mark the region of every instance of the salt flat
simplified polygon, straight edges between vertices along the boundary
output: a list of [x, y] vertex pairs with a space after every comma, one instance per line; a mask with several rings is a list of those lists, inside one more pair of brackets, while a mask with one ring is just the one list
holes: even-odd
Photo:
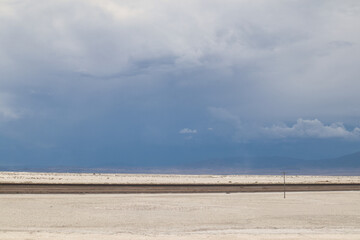
[[90, 195], [71, 194], [51, 195], [38, 195], [6, 194], [0, 195], [0, 239], [4, 240], [37, 239], [68, 239], [72, 240], [99, 239], [111, 240], [116, 239], [267, 239], [360, 239], [360, 192], [353, 192], [300, 192], [288, 193], [287, 198], [283, 199], [282, 193], [247, 193], [225, 194], [112, 194]]
[[[214, 184], [218, 183], [221, 184], [233, 183], [244, 184], [279, 184], [283, 183], [283, 177], [280, 175], [184, 175], [162, 174], [115, 174], [71, 173], [47, 173], [25, 172], [0, 172], [0, 183], [76, 183], [109, 184], [192, 184]], [[360, 176], [318, 176], [290, 175], [286, 177], [286, 183], [330, 183], [360, 183]]]

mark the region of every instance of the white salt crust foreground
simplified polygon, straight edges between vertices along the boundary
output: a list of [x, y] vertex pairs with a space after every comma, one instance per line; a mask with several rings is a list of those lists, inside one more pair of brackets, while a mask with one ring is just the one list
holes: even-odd
[[283, 239], [291, 240], [316, 239], [360, 239], [360, 192], [300, 192], [288, 193], [286, 200], [281, 193], [247, 193], [225, 194], [99, 194], [60, 194], [56, 195], [8, 194], [0, 195], [0, 240], [16, 240], [25, 239], [29, 240], [48, 239], [56, 240], [65, 239], [75, 240], [96, 239], [108, 240], [123, 239], [177, 239], [181, 240], [204, 239], [262, 239], [266, 240]]

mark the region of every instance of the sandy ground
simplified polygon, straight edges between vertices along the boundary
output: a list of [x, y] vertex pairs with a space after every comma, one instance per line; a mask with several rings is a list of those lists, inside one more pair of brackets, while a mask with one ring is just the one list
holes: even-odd
[[[103, 183], [107, 184], [126, 183], [131, 184], [142, 183], [161, 184], [182, 183], [186, 184], [195, 183], [206, 183], [210, 184], [221, 183], [223, 184], [228, 183], [253, 184], [257, 183], [261, 184], [272, 183], [283, 183], [283, 177], [274, 175], [171, 175], [149, 174], [111, 174], [61, 173], [42, 173], [20, 172], [0, 172], [0, 183]], [[286, 182], [289, 183], [360, 183], [360, 176], [307, 176], [297, 175], [295, 176], [286, 176]]]
[[179, 239], [183, 240], [198, 239], [297, 239], [360, 239], [360, 192], [301, 192], [288, 194], [284, 200], [282, 193], [247, 193], [225, 194], [125, 194], [91, 195], [23, 195], [19, 194], [9, 195], [0, 195], [0, 239], [4, 240], [37, 239], [51, 239], [55, 240], [66, 239], [74, 240], [97, 239], [111, 240], [116, 239]]

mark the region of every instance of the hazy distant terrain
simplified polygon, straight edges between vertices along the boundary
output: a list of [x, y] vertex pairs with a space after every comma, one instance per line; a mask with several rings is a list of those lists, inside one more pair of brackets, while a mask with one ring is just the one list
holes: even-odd
[[356, 176], [360, 175], [360, 152], [355, 153], [335, 158], [312, 160], [305, 160], [286, 157], [240, 157], [206, 160], [183, 164], [170, 164], [158, 166], [157, 165], [146, 167], [132, 167], [117, 165], [115, 164], [110, 166], [86, 167], [67, 166], [57, 167], [16, 166], [10, 166], [0, 165], [0, 171], [22, 171], [55, 172], [75, 172], [118, 173], [136, 173], [185, 174], [272, 174], [277, 175], [285, 171], [289, 174], [310, 175], [352, 175]]

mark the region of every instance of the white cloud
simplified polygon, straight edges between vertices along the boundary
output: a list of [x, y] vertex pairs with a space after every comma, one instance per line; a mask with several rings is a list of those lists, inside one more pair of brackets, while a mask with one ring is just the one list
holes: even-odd
[[298, 119], [296, 123], [292, 126], [282, 125], [275, 125], [271, 127], [264, 128], [264, 133], [271, 137], [278, 138], [286, 138], [290, 137], [299, 138], [337, 138], [354, 139], [360, 137], [360, 128], [357, 127], [350, 131], [346, 129], [343, 123], [333, 123], [327, 126], [317, 119], [312, 120]]
[[[144, 12], [140, 10], [135, 8], [131, 8], [127, 6], [122, 2], [118, 2], [110, 0], [90, 0], [89, 2], [109, 13], [116, 19], [120, 21], [123, 21], [129, 19], [138, 17], [138, 18], [145, 14]], [[88, 0], [84, 1], [86, 3], [87, 1]]]
[[351, 130], [347, 129], [342, 122], [337, 122], [327, 125], [316, 119], [298, 119], [296, 123], [291, 126], [284, 124], [277, 124], [270, 127], [264, 127], [264, 125], [260, 123], [255, 123], [251, 124], [247, 122], [242, 122], [239, 117], [228, 110], [223, 108], [218, 108], [210, 107], [209, 111], [213, 117], [229, 127], [233, 127], [232, 137], [237, 141], [246, 141], [260, 139], [264, 137], [275, 138], [320, 138], [324, 139], [329, 138], [356, 139], [360, 139], [360, 128], [356, 127]]
[[20, 113], [12, 107], [11, 106], [10, 102], [11, 98], [9, 95], [0, 93], [0, 121], [5, 121], [14, 120], [20, 118]]
[[217, 107], [208, 107], [208, 110], [213, 117], [221, 121], [226, 122], [227, 122], [233, 125], [237, 128], [242, 128], [242, 123], [239, 118], [239, 117], [235, 115], [226, 109], [225, 108]]
[[17, 113], [12, 109], [7, 106], [5, 106], [1, 104], [0, 105], [0, 120], [6, 120], [4, 121], [17, 119], [19, 118], [19, 114]]
[[178, 132], [181, 134], [196, 134], [197, 132], [197, 130], [195, 129], [183, 128], [185, 129], [182, 129]]
[[217, 107], [208, 107], [209, 112], [216, 122], [221, 124], [222, 126], [215, 129], [212, 128], [208, 130], [214, 131], [217, 134], [227, 137], [230, 135], [233, 140], [237, 142], [248, 142], [248, 140], [253, 139], [257, 136], [257, 126], [253, 124], [247, 122], [243, 122], [238, 115], [235, 114], [231, 111], [225, 108]]

